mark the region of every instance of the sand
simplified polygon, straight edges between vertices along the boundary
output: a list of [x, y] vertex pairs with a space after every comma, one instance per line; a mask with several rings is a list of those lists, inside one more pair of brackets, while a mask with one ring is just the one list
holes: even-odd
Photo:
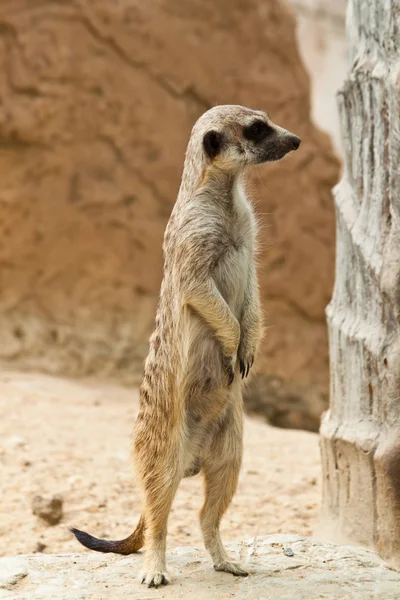
[[[113, 538], [125, 537], [132, 531], [140, 514], [140, 497], [134, 481], [130, 457], [131, 434], [138, 407], [138, 391], [110, 383], [64, 379], [34, 373], [4, 372], [0, 374], [0, 529], [1, 556], [35, 552], [55, 553], [85, 551], [68, 531], [71, 526], [82, 528], [98, 536]], [[318, 522], [318, 506], [320, 498], [320, 476], [318, 436], [311, 433], [273, 428], [252, 418], [246, 418], [244, 460], [237, 493], [223, 521], [222, 534], [225, 540], [233, 541], [273, 533], [291, 533], [311, 535]], [[170, 547], [180, 545], [203, 546], [197, 517], [203, 499], [201, 475], [182, 481], [170, 515], [168, 543]], [[50, 526], [32, 513], [32, 500], [37, 493], [46, 498], [58, 493], [63, 497], [64, 517], [58, 525]]]

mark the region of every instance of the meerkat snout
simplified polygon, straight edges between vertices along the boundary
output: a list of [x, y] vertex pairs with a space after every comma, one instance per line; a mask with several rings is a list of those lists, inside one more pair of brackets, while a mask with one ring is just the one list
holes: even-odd
[[[269, 121], [270, 122], [264, 122], [261, 128], [261, 123], [252, 129], [253, 135], [252, 140], [256, 142], [253, 151], [255, 162], [259, 164], [262, 163], [276, 161], [281, 159], [290, 152], [298, 149], [301, 143], [301, 139], [294, 134]], [[258, 138], [253, 137], [255, 129], [258, 133]], [[248, 139], [249, 132], [245, 130], [245, 136]], [[260, 131], [264, 132], [261, 139]]]

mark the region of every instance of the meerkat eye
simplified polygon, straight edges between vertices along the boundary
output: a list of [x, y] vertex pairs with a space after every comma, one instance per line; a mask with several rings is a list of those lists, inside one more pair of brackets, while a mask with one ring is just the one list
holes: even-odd
[[203, 146], [206, 153], [210, 158], [214, 158], [220, 153], [222, 146], [222, 136], [219, 132], [215, 131], [210, 131], [205, 134], [203, 141]]
[[273, 128], [269, 125], [263, 121], [257, 120], [250, 125], [244, 128], [244, 137], [249, 140], [257, 142], [261, 142], [269, 135], [273, 132]]

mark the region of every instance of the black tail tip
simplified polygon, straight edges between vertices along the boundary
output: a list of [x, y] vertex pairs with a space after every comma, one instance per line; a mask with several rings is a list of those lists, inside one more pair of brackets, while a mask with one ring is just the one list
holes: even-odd
[[70, 527], [70, 531], [81, 544], [89, 548], [88, 544], [90, 543], [92, 536], [78, 529], [72, 527], [71, 529]]
[[84, 532], [80, 530], [73, 527], [70, 527], [69, 530], [75, 537], [78, 537], [79, 535], [84, 533]]
[[87, 533], [75, 528], [70, 528], [70, 531], [81, 544], [88, 549], [100, 552], [109, 552], [113, 550], [111, 548], [112, 544], [108, 541], [99, 539], [94, 537]]

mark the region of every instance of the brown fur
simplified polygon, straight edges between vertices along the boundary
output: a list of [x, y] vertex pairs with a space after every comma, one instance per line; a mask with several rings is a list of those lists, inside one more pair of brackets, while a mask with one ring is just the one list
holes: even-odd
[[[298, 138], [271, 123], [266, 114], [239, 106], [218, 106], [205, 113], [194, 126], [188, 146], [180, 191], [166, 230], [164, 240], [164, 272], [154, 331], [151, 337], [143, 382], [140, 389], [140, 411], [135, 425], [134, 460], [144, 499], [143, 513], [136, 531], [125, 540], [114, 542], [100, 540], [74, 529], [75, 536], [85, 545], [95, 550], [125, 553], [136, 552], [145, 542], [146, 556], [142, 582], [155, 587], [168, 582], [165, 558], [168, 515], [179, 483], [183, 477], [202, 472], [205, 484], [205, 501], [199, 517], [205, 544], [216, 569], [239, 575], [247, 575], [242, 568], [229, 560], [219, 534], [220, 521], [235, 492], [242, 458], [243, 411], [242, 402], [242, 377], [248, 375], [261, 338], [261, 315], [255, 263], [255, 218], [241, 182], [243, 172], [248, 166], [280, 158], [300, 144]], [[269, 124], [268, 137], [260, 142], [247, 139], [243, 132], [256, 120]], [[203, 142], [205, 133], [215, 130], [223, 144], [211, 158]]]

